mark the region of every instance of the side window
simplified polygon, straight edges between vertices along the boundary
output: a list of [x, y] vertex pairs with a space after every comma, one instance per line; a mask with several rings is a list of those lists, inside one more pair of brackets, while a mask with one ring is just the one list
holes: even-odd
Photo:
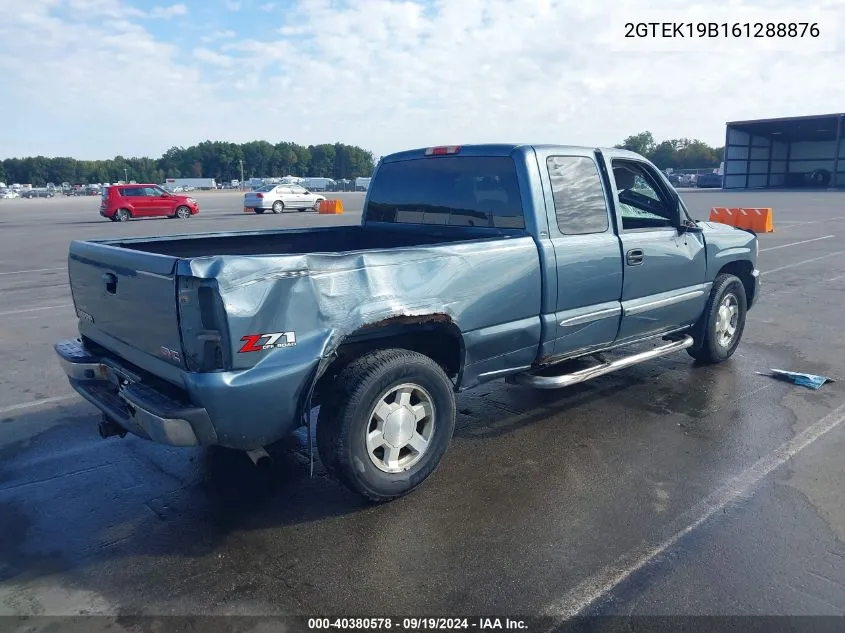
[[594, 161], [588, 157], [564, 156], [552, 156], [547, 159], [547, 163], [552, 189], [558, 227], [564, 235], [579, 235], [605, 232], [609, 227], [607, 208], [604, 192], [598, 170]]
[[145, 187], [144, 190], [144, 195], [148, 197], [159, 197], [163, 192], [155, 188], [151, 187]]
[[642, 164], [633, 161], [613, 160], [612, 166], [616, 192], [618, 198], [623, 230], [633, 230], [647, 228], [674, 227], [676, 223], [675, 212], [672, 202], [662, 191], [655, 178]]
[[121, 190], [122, 195], [125, 197], [140, 197], [145, 195], [143, 189], [136, 187], [126, 187]]
[[304, 194], [306, 190], [302, 187], [299, 186], [295, 186], [291, 188], [293, 194]]

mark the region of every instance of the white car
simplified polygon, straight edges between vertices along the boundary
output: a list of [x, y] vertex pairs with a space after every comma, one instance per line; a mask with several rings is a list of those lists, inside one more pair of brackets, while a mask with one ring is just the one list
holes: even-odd
[[257, 214], [262, 214], [265, 210], [270, 210], [274, 213], [281, 213], [287, 210], [318, 210], [320, 202], [326, 199], [323, 195], [316, 194], [298, 185], [283, 184], [279, 185], [266, 185], [244, 195], [244, 211], [252, 210]]
[[7, 190], [9, 191], [4, 192], [1, 197], [4, 199], [15, 199], [20, 197], [18, 193], [12, 190]]

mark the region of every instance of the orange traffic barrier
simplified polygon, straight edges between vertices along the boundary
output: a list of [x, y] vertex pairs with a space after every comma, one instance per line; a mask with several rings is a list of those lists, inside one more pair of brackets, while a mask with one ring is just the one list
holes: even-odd
[[327, 199], [321, 201], [319, 207], [319, 214], [343, 214], [343, 204], [341, 200], [337, 199]]
[[709, 220], [752, 231], [756, 233], [769, 233], [774, 232], [773, 221], [773, 214], [771, 208], [733, 208], [715, 207], [711, 209]]

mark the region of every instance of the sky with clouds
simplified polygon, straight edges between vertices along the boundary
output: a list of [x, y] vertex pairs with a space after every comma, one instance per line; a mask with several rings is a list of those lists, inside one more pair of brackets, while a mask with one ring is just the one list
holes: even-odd
[[[721, 145], [725, 121], [845, 111], [845, 85], [840, 79], [845, 60], [845, 37], [829, 16], [845, 17], [845, 0], [819, 0], [801, 4], [785, 0], [186, 0], [0, 0], [0, 158], [37, 154], [97, 158], [162, 154], [167, 148], [208, 139], [240, 142], [256, 139], [313, 144], [338, 141], [365, 147], [377, 156], [410, 147], [495, 141], [612, 145], [632, 133], [650, 129], [657, 138], [693, 137]], [[719, 39], [666, 51], [644, 40], [634, 51], [622, 37], [620, 19], [655, 10], [675, 21], [708, 19], [717, 8], [725, 16], [745, 6], [758, 9], [757, 15], [787, 7], [800, 17], [812, 7], [828, 10], [824, 31], [827, 53], [795, 41], [777, 51], [749, 40], [731, 47]]]

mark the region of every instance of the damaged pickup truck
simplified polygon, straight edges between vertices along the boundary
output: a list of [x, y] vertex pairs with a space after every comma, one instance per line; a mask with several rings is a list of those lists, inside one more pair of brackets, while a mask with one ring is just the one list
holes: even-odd
[[563, 146], [481, 145], [419, 149], [383, 157], [365, 199], [361, 225], [96, 241], [73, 241], [69, 251], [69, 277], [81, 337], [55, 345], [72, 387], [102, 411], [101, 436], [133, 434], [160, 443], [179, 446], [218, 445], [266, 456], [265, 448], [306, 424], [317, 405], [316, 445], [328, 473], [370, 500], [385, 501], [412, 491], [432, 473], [445, 454], [456, 423], [455, 393], [497, 378], [544, 389], [564, 387], [682, 349], [703, 364], [728, 360], [741, 340], [747, 312], [758, 293], [757, 236], [720, 224], [694, 221], [666, 177], [642, 156], [622, 150]]

